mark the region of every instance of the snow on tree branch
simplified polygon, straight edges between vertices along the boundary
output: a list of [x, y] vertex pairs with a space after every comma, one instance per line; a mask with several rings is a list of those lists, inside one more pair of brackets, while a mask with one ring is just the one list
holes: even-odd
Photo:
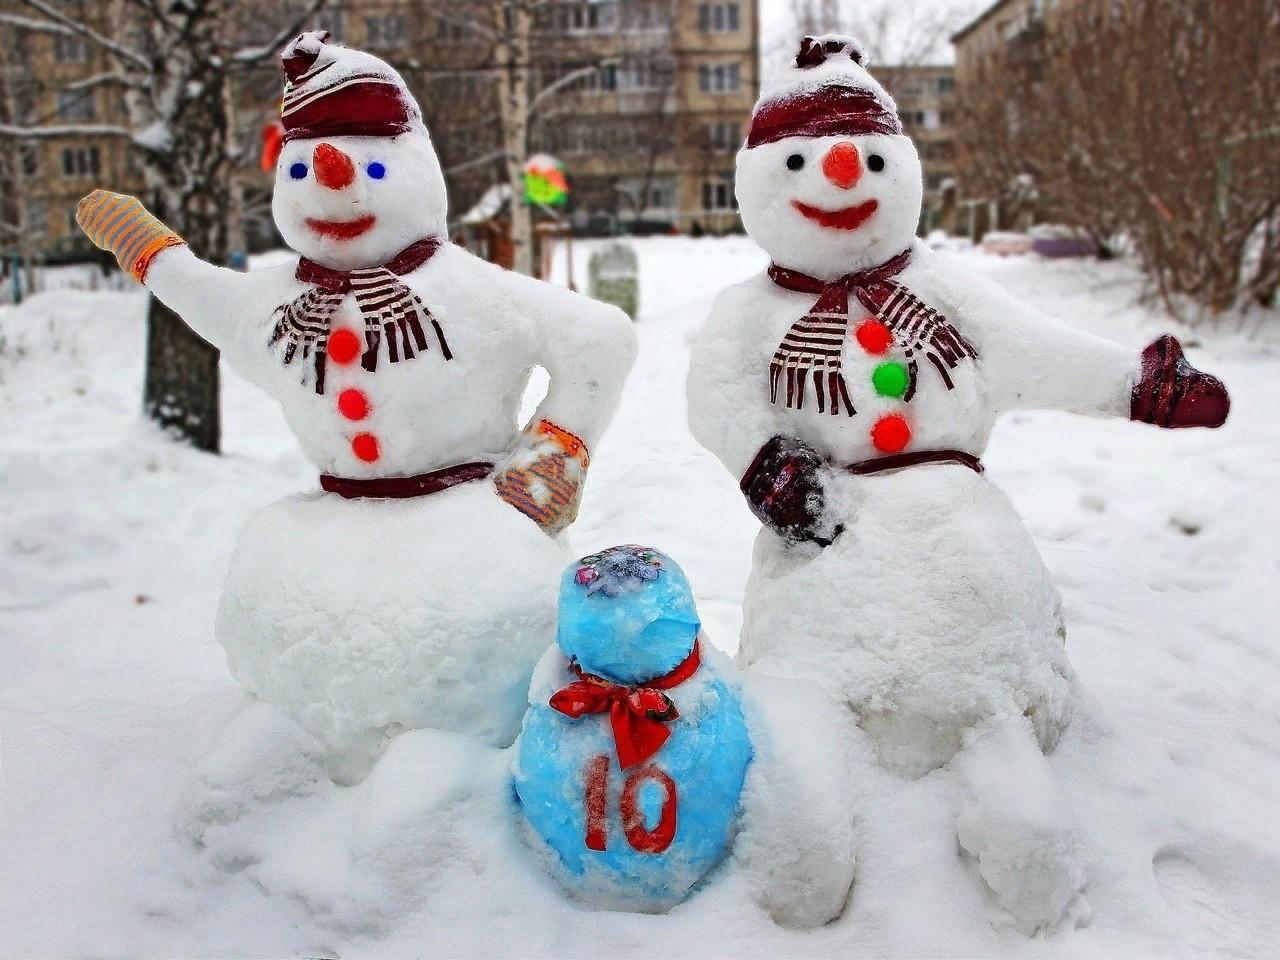
[[0, 24], [27, 30], [66, 36], [74, 36], [75, 32], [69, 28], [61, 25], [8, 13], [0, 12]]
[[0, 124], [0, 136], [26, 140], [53, 139], [68, 137], [88, 137], [107, 136], [132, 138], [132, 133], [127, 128], [106, 124], [83, 124], [33, 127], [4, 124]]
[[324, 7], [327, 0], [313, 0], [306, 9], [268, 41], [260, 46], [241, 49], [232, 56], [231, 61], [238, 66], [251, 66], [273, 56], [290, 40], [301, 31], [306, 22]]

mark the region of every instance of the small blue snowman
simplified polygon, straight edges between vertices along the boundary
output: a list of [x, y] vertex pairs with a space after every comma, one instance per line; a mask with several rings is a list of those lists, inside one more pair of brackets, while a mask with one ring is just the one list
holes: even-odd
[[570, 566], [561, 580], [557, 640], [536, 669], [513, 767], [514, 788], [532, 833], [555, 854], [548, 858], [559, 879], [578, 897], [600, 906], [659, 913], [682, 901], [727, 852], [752, 749], [741, 703], [739, 683], [730, 659], [700, 639], [700, 623], [686, 575], [667, 555], [648, 547], [624, 544], [589, 556]]

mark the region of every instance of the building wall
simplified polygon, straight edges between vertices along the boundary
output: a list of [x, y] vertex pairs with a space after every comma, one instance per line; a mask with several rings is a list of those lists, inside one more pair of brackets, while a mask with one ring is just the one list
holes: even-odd
[[906, 133], [915, 141], [922, 163], [925, 192], [920, 228], [923, 234], [936, 227], [951, 228], [946, 221], [950, 199], [954, 194], [955, 160], [955, 69], [948, 65], [914, 65], [910, 66], [877, 66], [875, 74], [894, 99]]

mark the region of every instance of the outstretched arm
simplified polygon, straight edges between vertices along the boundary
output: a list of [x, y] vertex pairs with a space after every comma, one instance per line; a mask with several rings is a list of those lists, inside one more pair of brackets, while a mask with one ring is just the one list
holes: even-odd
[[121, 267], [151, 291], [167, 306], [176, 312], [202, 337], [221, 350], [227, 348], [233, 324], [242, 322], [253, 285], [243, 273], [206, 263], [195, 256], [182, 238], [147, 211], [140, 201], [133, 197], [96, 189], [80, 201], [76, 211], [77, 222], [95, 245], [115, 255]]
[[976, 348], [989, 390], [989, 401], [996, 410], [1055, 409], [1086, 415], [1124, 417], [1164, 427], [1216, 427], [1225, 422], [1230, 406], [1229, 396], [1219, 379], [1193, 368], [1186, 360], [1179, 343], [1171, 336], [1161, 337], [1138, 354], [1123, 346], [1066, 325], [1021, 302], [984, 277], [966, 276], [955, 299], [963, 329]]
[[554, 286], [507, 274], [503, 278], [514, 284], [523, 309], [528, 310], [535, 325], [537, 361], [549, 374], [549, 389], [508, 462], [498, 471], [495, 482], [500, 497], [555, 535], [576, 518], [591, 450], [612, 419], [637, 350], [632, 323], [622, 311]]

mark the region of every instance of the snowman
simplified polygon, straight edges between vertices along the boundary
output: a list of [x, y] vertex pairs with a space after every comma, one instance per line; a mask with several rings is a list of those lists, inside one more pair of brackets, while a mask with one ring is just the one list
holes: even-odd
[[[531, 670], [554, 636], [556, 580], [569, 555], [557, 535], [574, 519], [590, 452], [611, 418], [635, 353], [631, 325], [621, 311], [488, 264], [447, 241], [445, 180], [418, 107], [397, 72], [375, 56], [330, 43], [327, 32], [300, 35], [284, 52], [283, 143], [276, 174], [272, 212], [282, 237], [301, 256], [294, 264], [245, 274], [206, 264], [133, 199], [99, 191], [82, 200], [77, 216], [85, 232], [220, 351], [233, 368], [277, 400], [304, 453], [318, 469], [320, 489], [276, 502], [253, 517], [238, 542], [221, 599], [215, 630], [234, 676], [257, 700], [225, 732], [200, 775], [208, 805], [289, 792], [280, 771], [310, 756], [338, 781], [360, 780], [389, 737], [404, 729], [431, 727], [505, 747], [517, 737]], [[533, 367], [548, 371], [550, 388], [523, 433], [516, 416]], [[227, 819], [235, 810], [203, 810], [195, 815]]]
[[[1029, 535], [1006, 497], [984, 477], [980, 459], [997, 414], [1022, 409], [1058, 409], [1092, 416], [1125, 417], [1163, 427], [1217, 427], [1225, 421], [1230, 403], [1221, 382], [1190, 367], [1175, 339], [1163, 336], [1136, 356], [1123, 347], [1064, 326], [931, 251], [914, 238], [922, 194], [921, 164], [886, 92], [862, 65], [863, 53], [850, 37], [828, 36], [804, 39], [796, 59], [761, 96], [737, 162], [736, 191], [745, 228], [774, 261], [766, 272], [721, 293], [693, 351], [688, 389], [693, 434], [732, 472], [762, 526], [745, 597], [740, 656], [748, 676], [818, 690], [848, 718], [846, 729], [872, 763], [912, 778], [948, 764], [967, 799], [957, 811], [957, 834], [997, 902], [1027, 932], [1085, 916], [1084, 873], [1045, 758], [1071, 717], [1080, 692], [1066, 655], [1059, 597]], [[829, 882], [838, 887], [852, 878], [852, 858]]]
[[669, 556], [649, 547], [624, 544], [583, 558], [566, 569], [561, 581], [557, 641], [540, 663], [530, 687], [529, 707], [515, 751], [513, 781], [522, 814], [553, 875], [577, 898], [598, 906], [660, 913], [682, 901], [727, 853], [752, 748], [733, 662], [704, 641], [690, 586], [681, 568]]

